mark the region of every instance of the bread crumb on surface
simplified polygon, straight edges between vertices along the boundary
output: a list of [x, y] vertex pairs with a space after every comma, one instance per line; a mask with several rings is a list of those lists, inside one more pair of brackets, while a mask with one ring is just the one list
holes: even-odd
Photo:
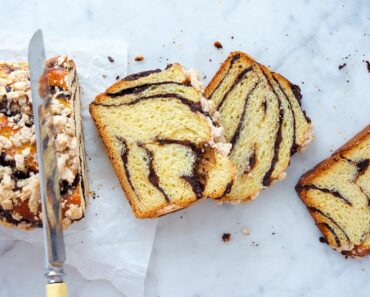
[[347, 64], [345, 63], [343, 64], [338, 66], [338, 70], [340, 70], [344, 68]]
[[250, 230], [246, 227], [242, 227], [242, 231], [244, 235], [250, 235]]
[[140, 55], [136, 56], [135, 56], [134, 60], [138, 62], [144, 60], [144, 56]]
[[222, 49], [223, 47], [221, 43], [222, 42], [216, 41], [215, 41], [213, 45], [218, 49]]
[[110, 56], [108, 56], [108, 60], [112, 63], [114, 62], [114, 59]]
[[230, 233], [223, 233], [222, 237], [222, 241], [225, 242], [229, 242], [230, 241], [232, 237]]

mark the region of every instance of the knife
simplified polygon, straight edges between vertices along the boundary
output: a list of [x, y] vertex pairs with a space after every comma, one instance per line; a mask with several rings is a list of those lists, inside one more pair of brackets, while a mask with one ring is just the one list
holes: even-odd
[[66, 258], [65, 251], [63, 232], [61, 221], [61, 205], [55, 143], [56, 133], [53, 122], [49, 89], [48, 74], [46, 64], [44, 44], [42, 30], [37, 30], [31, 39], [29, 44], [28, 57], [30, 76], [32, 97], [32, 107], [33, 111], [39, 169], [41, 202], [46, 265], [46, 271], [45, 275], [47, 279], [46, 292], [46, 297], [67, 297], [67, 287], [63, 280], [64, 273], [63, 266]]

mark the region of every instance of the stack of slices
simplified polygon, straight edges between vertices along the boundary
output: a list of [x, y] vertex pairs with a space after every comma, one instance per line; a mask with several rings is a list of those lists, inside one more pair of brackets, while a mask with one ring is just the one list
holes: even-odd
[[224, 128], [226, 140], [232, 144], [230, 158], [237, 170], [237, 176], [235, 181], [221, 201], [237, 202], [241, 201], [246, 202], [256, 197], [261, 190], [267, 187], [275, 180], [283, 179], [286, 175], [285, 170], [289, 164], [290, 156], [305, 147], [312, 140], [312, 130], [310, 121], [301, 108], [301, 96], [299, 87], [290, 83], [287, 79], [276, 73], [271, 72], [268, 68], [258, 63], [242, 52], [233, 52], [222, 65], [205, 90], [205, 96], [214, 103], [215, 107], [220, 114], [219, 121]]
[[[39, 186], [39, 179], [35, 140], [28, 66], [27, 63], [14, 63], [0, 62], [0, 210], [0, 222], [8, 226], [17, 226], [24, 229], [42, 226]], [[67, 227], [74, 221], [79, 220], [84, 217], [87, 194], [87, 184], [85, 170], [85, 159], [80, 112], [79, 89], [75, 64], [65, 56], [58, 56], [47, 61], [48, 74], [52, 104], [53, 120], [58, 134], [56, 141], [58, 168], [58, 172], [60, 179], [60, 189], [62, 202], [63, 226]]]
[[107, 89], [105, 93], [98, 95], [90, 107], [90, 111], [124, 190], [136, 216], [140, 218], [156, 217], [186, 207], [204, 197], [218, 198], [228, 192], [235, 175], [233, 166], [227, 156], [231, 146], [223, 141], [223, 130], [218, 124], [214, 116], [211, 104], [202, 97], [201, 84], [192, 70], [188, 72], [178, 64], [173, 64], [162, 70], [148, 71], [128, 76]]

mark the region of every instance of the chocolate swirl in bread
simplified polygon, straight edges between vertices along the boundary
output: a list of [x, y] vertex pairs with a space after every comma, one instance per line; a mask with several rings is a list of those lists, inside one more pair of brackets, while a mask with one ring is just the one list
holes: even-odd
[[285, 168], [289, 165], [290, 155], [297, 150], [305, 146], [311, 137], [311, 125], [306, 119], [297, 98], [294, 94], [297, 90], [283, 77], [275, 73], [270, 72], [268, 68], [258, 63], [242, 52], [233, 52], [222, 65], [205, 90], [206, 97], [214, 102], [220, 115], [220, 123], [225, 129], [226, 140], [233, 145], [230, 155], [231, 159], [237, 168], [237, 177], [229, 193], [223, 197], [221, 201], [247, 201], [253, 199], [262, 189], [267, 187], [275, 180], [285, 178]]
[[348, 256], [360, 257], [370, 254], [370, 169], [369, 165], [370, 155], [370, 125], [339, 149], [330, 157], [320, 163], [301, 177], [296, 187], [297, 192], [313, 217], [318, 227], [324, 235], [328, 244], [335, 249]]
[[200, 90], [193, 86], [200, 82], [193, 82], [193, 77], [178, 64], [172, 64], [164, 70], [129, 76], [109, 87], [106, 92], [97, 96], [90, 106], [90, 111], [124, 190], [136, 216], [140, 218], [156, 217], [185, 207], [205, 197], [217, 197], [224, 193], [228, 185], [233, 180], [234, 170], [225, 150], [229, 146], [221, 142], [222, 135], [218, 135], [222, 129], [216, 126], [211, 110], [204, 107], [205, 101]]

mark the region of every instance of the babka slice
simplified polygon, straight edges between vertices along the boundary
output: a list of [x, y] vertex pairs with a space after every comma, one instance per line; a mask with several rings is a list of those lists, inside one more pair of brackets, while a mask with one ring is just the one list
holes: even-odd
[[235, 170], [227, 156], [232, 145], [223, 143], [223, 128], [219, 127], [214, 116], [214, 110], [211, 103], [202, 97], [202, 85], [194, 71], [187, 71], [178, 64], [173, 64], [162, 70], [148, 71], [128, 76], [107, 89], [105, 93], [98, 95], [90, 107], [90, 112], [105, 145], [117, 175], [136, 216], [140, 218], [153, 218], [186, 207], [204, 197], [220, 198], [228, 191], [235, 175]]
[[339, 149], [330, 157], [320, 163], [301, 177], [296, 187], [298, 193], [302, 200], [306, 205], [321, 232], [324, 234], [326, 242], [332, 247], [346, 255], [356, 257], [361, 257], [370, 254], [370, 210], [369, 206], [370, 198], [370, 125]]
[[[28, 229], [42, 225], [38, 167], [37, 160], [30, 85], [28, 67], [27, 63], [14, 63], [0, 62], [0, 205], [0, 222], [8, 226], [17, 226], [23, 229]], [[52, 104], [53, 119], [58, 134], [56, 140], [57, 156], [63, 217], [63, 226], [66, 227], [74, 221], [79, 220], [84, 217], [87, 194], [87, 183], [85, 171], [85, 160], [80, 109], [79, 86], [74, 62], [65, 56], [58, 56], [47, 61], [48, 74]]]
[[278, 74], [270, 72], [267, 67], [259, 64], [247, 55], [241, 52], [232, 52], [220, 68], [205, 90], [205, 96], [215, 104], [217, 110], [220, 114], [220, 124], [224, 127], [226, 140], [230, 142], [233, 146], [231, 150], [230, 157], [237, 169], [237, 178], [227, 194], [220, 200], [233, 202], [252, 200], [264, 188], [270, 185], [273, 181], [286, 177], [285, 169], [289, 164], [290, 156], [296, 151], [301, 149], [311, 140], [312, 134], [310, 121], [301, 109], [299, 101], [301, 97], [299, 87], [295, 86]]

